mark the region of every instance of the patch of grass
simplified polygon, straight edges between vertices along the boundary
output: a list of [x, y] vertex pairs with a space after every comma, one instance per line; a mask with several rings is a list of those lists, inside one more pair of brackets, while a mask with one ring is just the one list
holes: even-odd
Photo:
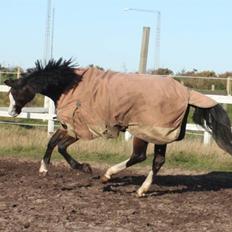
[[170, 167], [178, 167], [193, 170], [216, 170], [220, 171], [224, 170], [228, 170], [232, 171], [232, 160], [231, 160], [230, 164], [230, 168], [229, 165], [224, 165], [229, 163], [221, 162], [218, 163], [218, 159], [212, 156], [213, 157], [200, 156], [193, 153], [191, 153], [177, 152], [175, 153], [169, 154], [167, 161], [167, 165]]
[[[194, 136], [187, 137], [185, 140], [168, 145], [166, 162], [165, 166], [169, 168], [178, 168], [192, 170], [225, 171], [232, 171], [232, 157], [225, 153], [213, 143], [208, 146], [204, 146], [200, 140]], [[46, 128], [27, 128], [18, 126], [6, 125], [1, 125], [0, 136], [0, 156], [14, 157], [41, 160], [43, 156], [49, 139], [47, 135]], [[122, 136], [114, 140], [108, 140], [98, 139], [90, 141], [80, 141], [71, 146], [68, 150], [73, 157], [82, 162], [97, 163], [111, 165], [121, 162], [129, 158], [132, 151], [132, 141], [125, 142]], [[147, 160], [135, 166], [140, 167], [148, 166], [151, 167], [153, 158], [153, 146], [151, 143], [148, 147], [148, 151]], [[52, 156], [52, 160], [64, 160], [55, 148]]]
[[184, 142], [179, 142], [180, 144], [178, 147], [178, 143], [172, 144], [168, 153], [166, 165], [169, 167], [176, 167], [184, 169], [193, 170], [199, 170], [204, 171], [202, 170], [213, 171], [232, 171], [232, 156], [228, 154], [223, 151], [214, 143], [207, 146], [202, 144], [198, 141], [188, 140]]

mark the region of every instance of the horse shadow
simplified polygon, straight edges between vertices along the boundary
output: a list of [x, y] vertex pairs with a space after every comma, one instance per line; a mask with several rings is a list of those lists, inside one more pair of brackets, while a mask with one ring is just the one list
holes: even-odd
[[[148, 193], [149, 197], [154, 195], [157, 196], [174, 193], [195, 192], [214, 191], [218, 191], [224, 189], [232, 189], [232, 172], [220, 172], [211, 172], [206, 174], [192, 175], [159, 175], [155, 177], [155, 182]], [[135, 187], [141, 186], [146, 177], [147, 176], [141, 175], [133, 175], [135, 176], [114, 177], [105, 187], [104, 185], [103, 191], [124, 192], [119, 189], [130, 186], [134, 186], [131, 192], [135, 192]]]

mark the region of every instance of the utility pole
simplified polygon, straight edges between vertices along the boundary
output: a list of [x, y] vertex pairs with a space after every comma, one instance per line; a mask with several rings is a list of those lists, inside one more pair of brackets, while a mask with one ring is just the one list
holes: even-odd
[[143, 31], [142, 40], [140, 56], [139, 73], [146, 73], [147, 61], [148, 53], [149, 39], [150, 31], [150, 27], [143, 27]]
[[147, 13], [152, 14], [156, 16], [156, 24], [155, 41], [155, 45], [154, 66], [154, 70], [155, 70], [159, 69], [160, 65], [160, 40], [161, 22], [161, 12], [158, 10], [141, 9], [137, 8], [125, 8], [124, 11], [136, 11], [142, 13]]

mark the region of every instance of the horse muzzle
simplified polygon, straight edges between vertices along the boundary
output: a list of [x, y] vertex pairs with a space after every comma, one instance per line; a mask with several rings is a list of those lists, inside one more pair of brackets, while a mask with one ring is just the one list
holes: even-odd
[[8, 114], [13, 117], [15, 117], [19, 115], [17, 112], [13, 111], [8, 111]]
[[21, 109], [17, 109], [17, 107], [13, 107], [8, 109], [8, 114], [13, 117], [15, 117], [17, 116], [21, 113]]

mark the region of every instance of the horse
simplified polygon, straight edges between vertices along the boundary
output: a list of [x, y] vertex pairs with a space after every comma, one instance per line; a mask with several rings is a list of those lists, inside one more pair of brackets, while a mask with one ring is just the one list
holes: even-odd
[[196, 91], [190, 89], [168, 76], [158, 76], [143, 74], [124, 73], [100, 70], [94, 67], [84, 68], [76, 67], [71, 59], [67, 60], [60, 58], [56, 60], [52, 59], [45, 64], [38, 60], [35, 63], [35, 67], [25, 72], [20, 79], [6, 79], [5, 84], [11, 87], [9, 93], [10, 104], [8, 111], [11, 116], [15, 117], [20, 114], [23, 107], [34, 98], [36, 94], [41, 94], [50, 98], [55, 102], [57, 117], [61, 125], [59, 129], [53, 134], [49, 141], [40, 166], [40, 173], [47, 173], [53, 149], [58, 145], [58, 151], [66, 160], [72, 168], [88, 173], [92, 172], [91, 166], [87, 163], [81, 163], [74, 159], [67, 151], [68, 146], [81, 139], [91, 140], [98, 137], [109, 138], [117, 138], [120, 132], [129, 131], [133, 136], [133, 150], [130, 158], [107, 169], [101, 180], [104, 184], [122, 170], [145, 160], [148, 143], [154, 143], [154, 156], [152, 166], [145, 180], [136, 192], [139, 197], [146, 195], [158, 172], [165, 162], [167, 144], [184, 139], [186, 130], [186, 125], [190, 107], [194, 108], [193, 121], [207, 130], [211, 133], [218, 146], [232, 155], [232, 136], [230, 119], [222, 106], [210, 98]]

